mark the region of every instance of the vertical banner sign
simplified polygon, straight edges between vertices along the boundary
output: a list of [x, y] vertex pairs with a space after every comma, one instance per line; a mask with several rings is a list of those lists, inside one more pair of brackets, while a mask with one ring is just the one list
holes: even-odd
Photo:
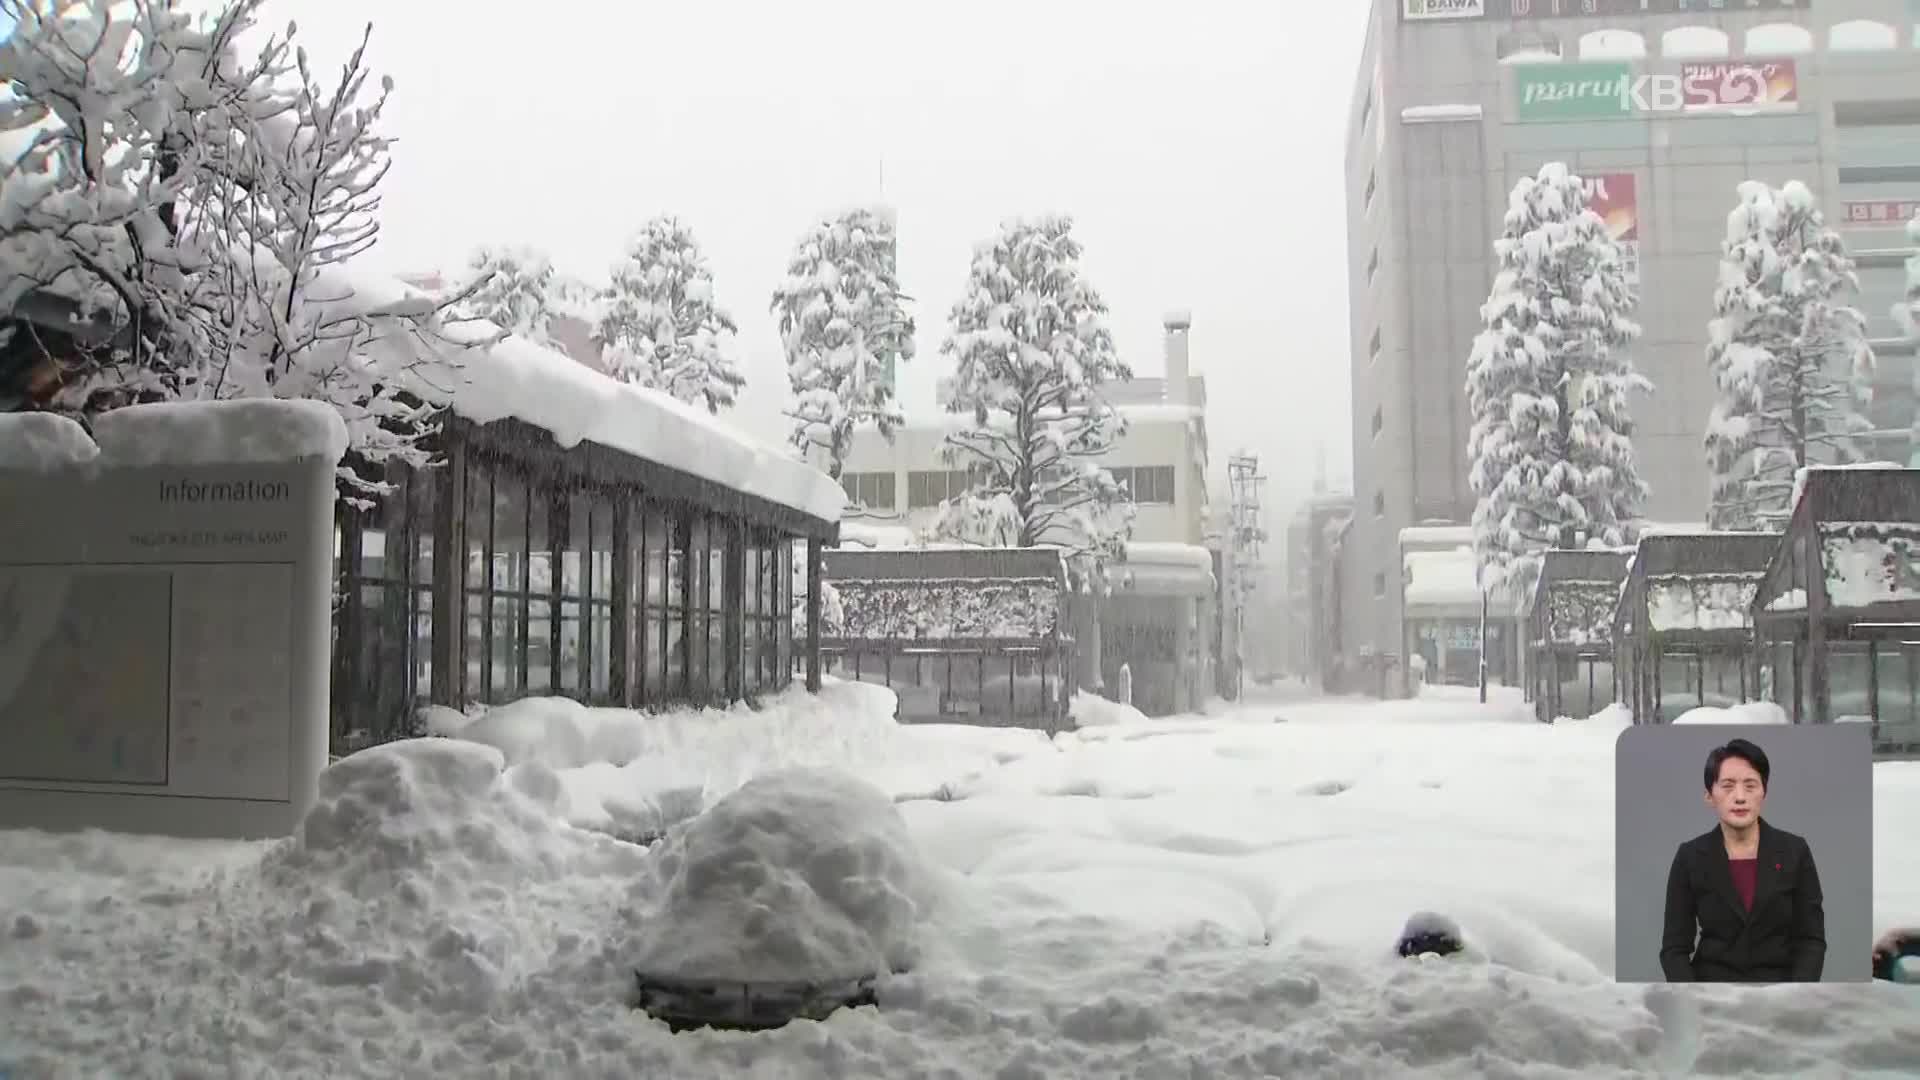
[[1603, 222], [1610, 236], [1619, 246], [1626, 269], [1628, 283], [1638, 288], [1640, 280], [1639, 266], [1637, 189], [1636, 176], [1631, 173], [1601, 173], [1582, 178], [1587, 191], [1587, 205]]

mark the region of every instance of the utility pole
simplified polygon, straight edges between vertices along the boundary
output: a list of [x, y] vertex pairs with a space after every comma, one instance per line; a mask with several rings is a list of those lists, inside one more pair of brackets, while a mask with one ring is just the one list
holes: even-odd
[[1242, 452], [1229, 458], [1230, 494], [1230, 520], [1229, 551], [1235, 586], [1232, 594], [1234, 637], [1234, 688], [1236, 701], [1243, 697], [1245, 680], [1247, 613], [1259, 588], [1261, 572], [1261, 545], [1265, 538], [1261, 496], [1266, 478], [1260, 474], [1258, 456]]

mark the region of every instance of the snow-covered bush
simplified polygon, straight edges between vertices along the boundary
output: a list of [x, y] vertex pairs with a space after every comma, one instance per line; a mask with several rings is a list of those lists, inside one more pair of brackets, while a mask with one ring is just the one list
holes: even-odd
[[0, 49], [0, 77], [13, 91], [0, 102], [0, 127], [21, 144], [0, 169], [0, 309], [12, 314], [30, 296], [67, 305], [78, 319], [108, 326], [110, 345], [54, 357], [70, 368], [55, 407], [84, 415], [136, 402], [264, 397], [322, 400], [338, 409], [349, 430], [354, 458], [340, 471], [343, 488], [355, 502], [384, 491], [383, 466], [390, 459], [425, 464], [421, 440], [436, 429], [438, 414], [402, 389], [420, 366], [448, 361], [458, 350], [441, 335], [442, 304], [416, 295], [376, 302], [358, 295], [345, 265], [377, 240], [379, 191], [391, 141], [376, 133], [392, 82], [368, 89], [364, 40], [331, 83], [320, 83], [289, 29], [246, 59], [234, 43], [254, 22], [263, 0], [233, 0], [204, 17], [155, 0], [76, 0], [55, 5], [8, 5], [19, 23]]
[[817, 448], [827, 452], [829, 473], [838, 479], [855, 430], [871, 423], [889, 440], [903, 419], [897, 401], [893, 364], [913, 359], [915, 321], [906, 311], [897, 276], [895, 223], [890, 210], [857, 207], [814, 225], [800, 241], [788, 263], [787, 276], [774, 293], [770, 309], [777, 315], [793, 400], [789, 414], [795, 423], [790, 440], [803, 454]]
[[1538, 576], [1538, 553], [1553, 546], [1574, 548], [1593, 541], [1616, 547], [1632, 542], [1647, 489], [1634, 461], [1630, 394], [1652, 387], [1635, 369], [1626, 347], [1640, 334], [1631, 316], [1636, 304], [1618, 247], [1601, 218], [1588, 207], [1585, 185], [1561, 163], [1549, 163], [1514, 186], [1501, 235], [1494, 244], [1498, 268], [1467, 365], [1466, 388], [1472, 419], [1469, 442], [1470, 485], [1477, 499], [1473, 520], [1474, 548], [1483, 589], [1509, 584], [1524, 595]]
[[976, 638], [1025, 639], [1046, 637], [1058, 627], [1061, 617], [1059, 588], [1045, 580], [925, 579], [897, 580], [875, 579], [845, 579], [835, 583], [836, 603], [831, 613], [823, 612], [822, 635], [866, 640]]
[[662, 390], [683, 401], [704, 404], [712, 413], [732, 406], [746, 378], [722, 346], [738, 329], [730, 315], [715, 304], [711, 273], [690, 229], [672, 216], [662, 216], [647, 222], [631, 241], [622, 260], [613, 267], [597, 334], [604, 345], [603, 363], [612, 376], [645, 387]]
[[1079, 587], [1092, 590], [1105, 581], [1104, 565], [1120, 559], [1132, 526], [1133, 504], [1123, 488], [1099, 461], [1124, 429], [1124, 419], [1101, 394], [1102, 384], [1133, 377], [1118, 355], [1105, 320], [1107, 306], [1083, 275], [1069, 216], [1006, 221], [995, 238], [976, 247], [966, 292], [953, 306], [942, 354], [954, 362], [954, 373], [939, 387], [942, 406], [970, 422], [946, 438], [949, 457], [978, 475], [974, 489], [944, 504], [934, 530], [939, 537], [986, 546], [1057, 546], [1065, 551]]
[[1740, 205], [1729, 214], [1706, 356], [1716, 392], [1703, 445], [1713, 482], [1708, 524], [1719, 529], [1780, 528], [1791, 512], [1795, 474], [1808, 464], [1838, 464], [1858, 460], [1854, 437], [1868, 429], [1861, 400], [1873, 361], [1862, 314], [1843, 302], [1858, 286], [1853, 263], [1838, 232], [1826, 225], [1813, 194], [1797, 180], [1777, 189], [1752, 180], [1739, 186]]

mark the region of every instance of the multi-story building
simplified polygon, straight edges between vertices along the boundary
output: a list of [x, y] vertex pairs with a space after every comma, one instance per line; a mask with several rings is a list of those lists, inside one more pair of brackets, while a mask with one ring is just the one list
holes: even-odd
[[1334, 693], [1346, 689], [1343, 670], [1347, 639], [1343, 624], [1340, 547], [1352, 520], [1352, 498], [1347, 494], [1317, 494], [1294, 511], [1286, 530], [1287, 609], [1290, 621], [1286, 635], [1289, 647], [1288, 673]]
[[[1116, 570], [1114, 589], [1099, 602], [1097, 635], [1081, 630], [1086, 662], [1080, 674], [1091, 686], [1113, 691], [1121, 664], [1128, 665], [1136, 705], [1153, 714], [1195, 709], [1217, 688], [1214, 671], [1220, 648], [1220, 543], [1210, 512], [1205, 380], [1190, 371], [1188, 315], [1174, 312], [1165, 319], [1165, 377], [1140, 377], [1102, 387], [1103, 396], [1125, 417], [1125, 430], [1100, 461], [1131, 491], [1136, 513], [1125, 565]], [[933, 524], [943, 502], [966, 491], [972, 481], [965, 456], [949, 457], [948, 435], [969, 418], [945, 415], [907, 422], [888, 440], [869, 427], [857, 431], [840, 476], [851, 505], [843, 522], [842, 542], [912, 542]]]
[[1634, 402], [1639, 470], [1653, 486], [1647, 517], [1669, 521], [1702, 521], [1709, 491], [1702, 440], [1712, 394], [1703, 352], [1726, 218], [1743, 180], [1807, 183], [1858, 259], [1861, 307], [1879, 360], [1868, 413], [1885, 435], [1867, 449], [1876, 457], [1910, 460], [1915, 409], [1914, 350], [1889, 315], [1902, 286], [1906, 241], [1900, 227], [1920, 206], [1920, 17], [1908, 0], [1375, 0], [1351, 106], [1347, 151], [1354, 510], [1343, 596], [1351, 645], [1398, 668], [1404, 689], [1405, 591], [1399, 536], [1410, 524], [1470, 521], [1464, 369], [1494, 270], [1491, 250], [1512, 186], [1550, 161], [1564, 162], [1590, 184], [1590, 200], [1625, 246], [1640, 296], [1635, 362], [1656, 388]]

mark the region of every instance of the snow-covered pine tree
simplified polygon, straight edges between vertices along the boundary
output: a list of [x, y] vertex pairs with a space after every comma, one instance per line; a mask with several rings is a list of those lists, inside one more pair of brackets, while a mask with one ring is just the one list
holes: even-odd
[[1838, 232], [1826, 226], [1812, 193], [1797, 180], [1777, 189], [1755, 180], [1739, 185], [1739, 205], [1729, 214], [1706, 356], [1716, 393], [1703, 443], [1712, 480], [1709, 525], [1719, 529], [1779, 528], [1790, 515], [1796, 475], [1806, 465], [1856, 461], [1855, 436], [1869, 429], [1858, 400], [1873, 359], [1861, 313], [1843, 302], [1858, 287], [1853, 263]]
[[[1906, 261], [1906, 293], [1904, 302], [1896, 305], [1895, 315], [1911, 338], [1920, 343], [1920, 211], [1916, 211], [1915, 217], [1909, 221], [1906, 231], [1910, 243], [1916, 248], [1916, 253]], [[1916, 412], [1909, 441], [1909, 465], [1920, 469], [1920, 412]], [[1916, 400], [1920, 400], [1920, 364], [1916, 364], [1913, 373], [1913, 387]]]
[[1636, 372], [1626, 348], [1640, 333], [1631, 316], [1636, 303], [1617, 245], [1599, 216], [1587, 207], [1587, 185], [1561, 163], [1549, 163], [1514, 186], [1501, 235], [1494, 244], [1498, 268], [1467, 365], [1466, 389], [1472, 418], [1468, 449], [1470, 486], [1477, 500], [1473, 518], [1474, 549], [1483, 587], [1528, 590], [1536, 579], [1539, 554], [1549, 547], [1628, 543], [1635, 537], [1647, 487], [1636, 469], [1629, 394], [1652, 386]]
[[383, 491], [385, 462], [427, 463], [421, 440], [436, 429], [438, 412], [404, 391], [419, 367], [455, 364], [458, 348], [440, 335], [442, 304], [416, 296], [383, 301], [357, 296], [342, 265], [372, 245], [389, 141], [375, 133], [391, 84], [365, 103], [364, 40], [333, 83], [321, 85], [288, 35], [270, 39], [247, 59], [234, 44], [253, 23], [263, 0], [235, 0], [203, 17], [155, 0], [70, 0], [53, 6], [8, 4], [19, 25], [0, 51], [0, 76], [15, 92], [0, 104], [0, 129], [32, 132], [0, 179], [0, 309], [10, 313], [27, 296], [52, 297], [113, 328], [111, 347], [60, 359], [76, 363], [55, 405], [81, 416], [139, 401], [273, 397], [324, 400], [340, 411], [353, 442], [341, 489], [356, 501]]
[[775, 289], [770, 308], [777, 316], [794, 400], [789, 413], [795, 424], [789, 440], [800, 452], [825, 451], [829, 473], [838, 480], [855, 430], [871, 423], [890, 441], [901, 420], [891, 365], [913, 359], [915, 321], [906, 311], [897, 276], [895, 222], [891, 211], [879, 208], [854, 208], [814, 225], [799, 242], [788, 264], [786, 279]]
[[526, 245], [483, 246], [471, 254], [464, 277], [465, 300], [460, 305], [461, 314], [489, 321], [509, 333], [545, 345], [552, 345], [551, 325], [556, 305], [557, 279], [550, 257], [544, 252]]
[[711, 413], [732, 406], [746, 379], [734, 361], [723, 351], [723, 336], [738, 332], [732, 317], [714, 304], [712, 275], [690, 229], [670, 215], [648, 221], [629, 243], [625, 257], [613, 267], [599, 330], [607, 370], [616, 377], [635, 384], [664, 391], [681, 400], [705, 404]]
[[954, 372], [939, 387], [943, 408], [967, 419], [947, 440], [947, 455], [979, 478], [971, 491], [944, 504], [934, 527], [937, 536], [983, 545], [1056, 546], [1068, 553], [1079, 589], [1103, 589], [1105, 564], [1120, 557], [1132, 525], [1133, 503], [1100, 460], [1124, 428], [1124, 420], [1100, 392], [1103, 383], [1131, 378], [1131, 372], [1118, 356], [1105, 321], [1106, 305], [1084, 277], [1070, 216], [1055, 216], [1005, 222], [996, 237], [976, 247], [966, 292], [952, 307], [942, 354], [954, 362]]

